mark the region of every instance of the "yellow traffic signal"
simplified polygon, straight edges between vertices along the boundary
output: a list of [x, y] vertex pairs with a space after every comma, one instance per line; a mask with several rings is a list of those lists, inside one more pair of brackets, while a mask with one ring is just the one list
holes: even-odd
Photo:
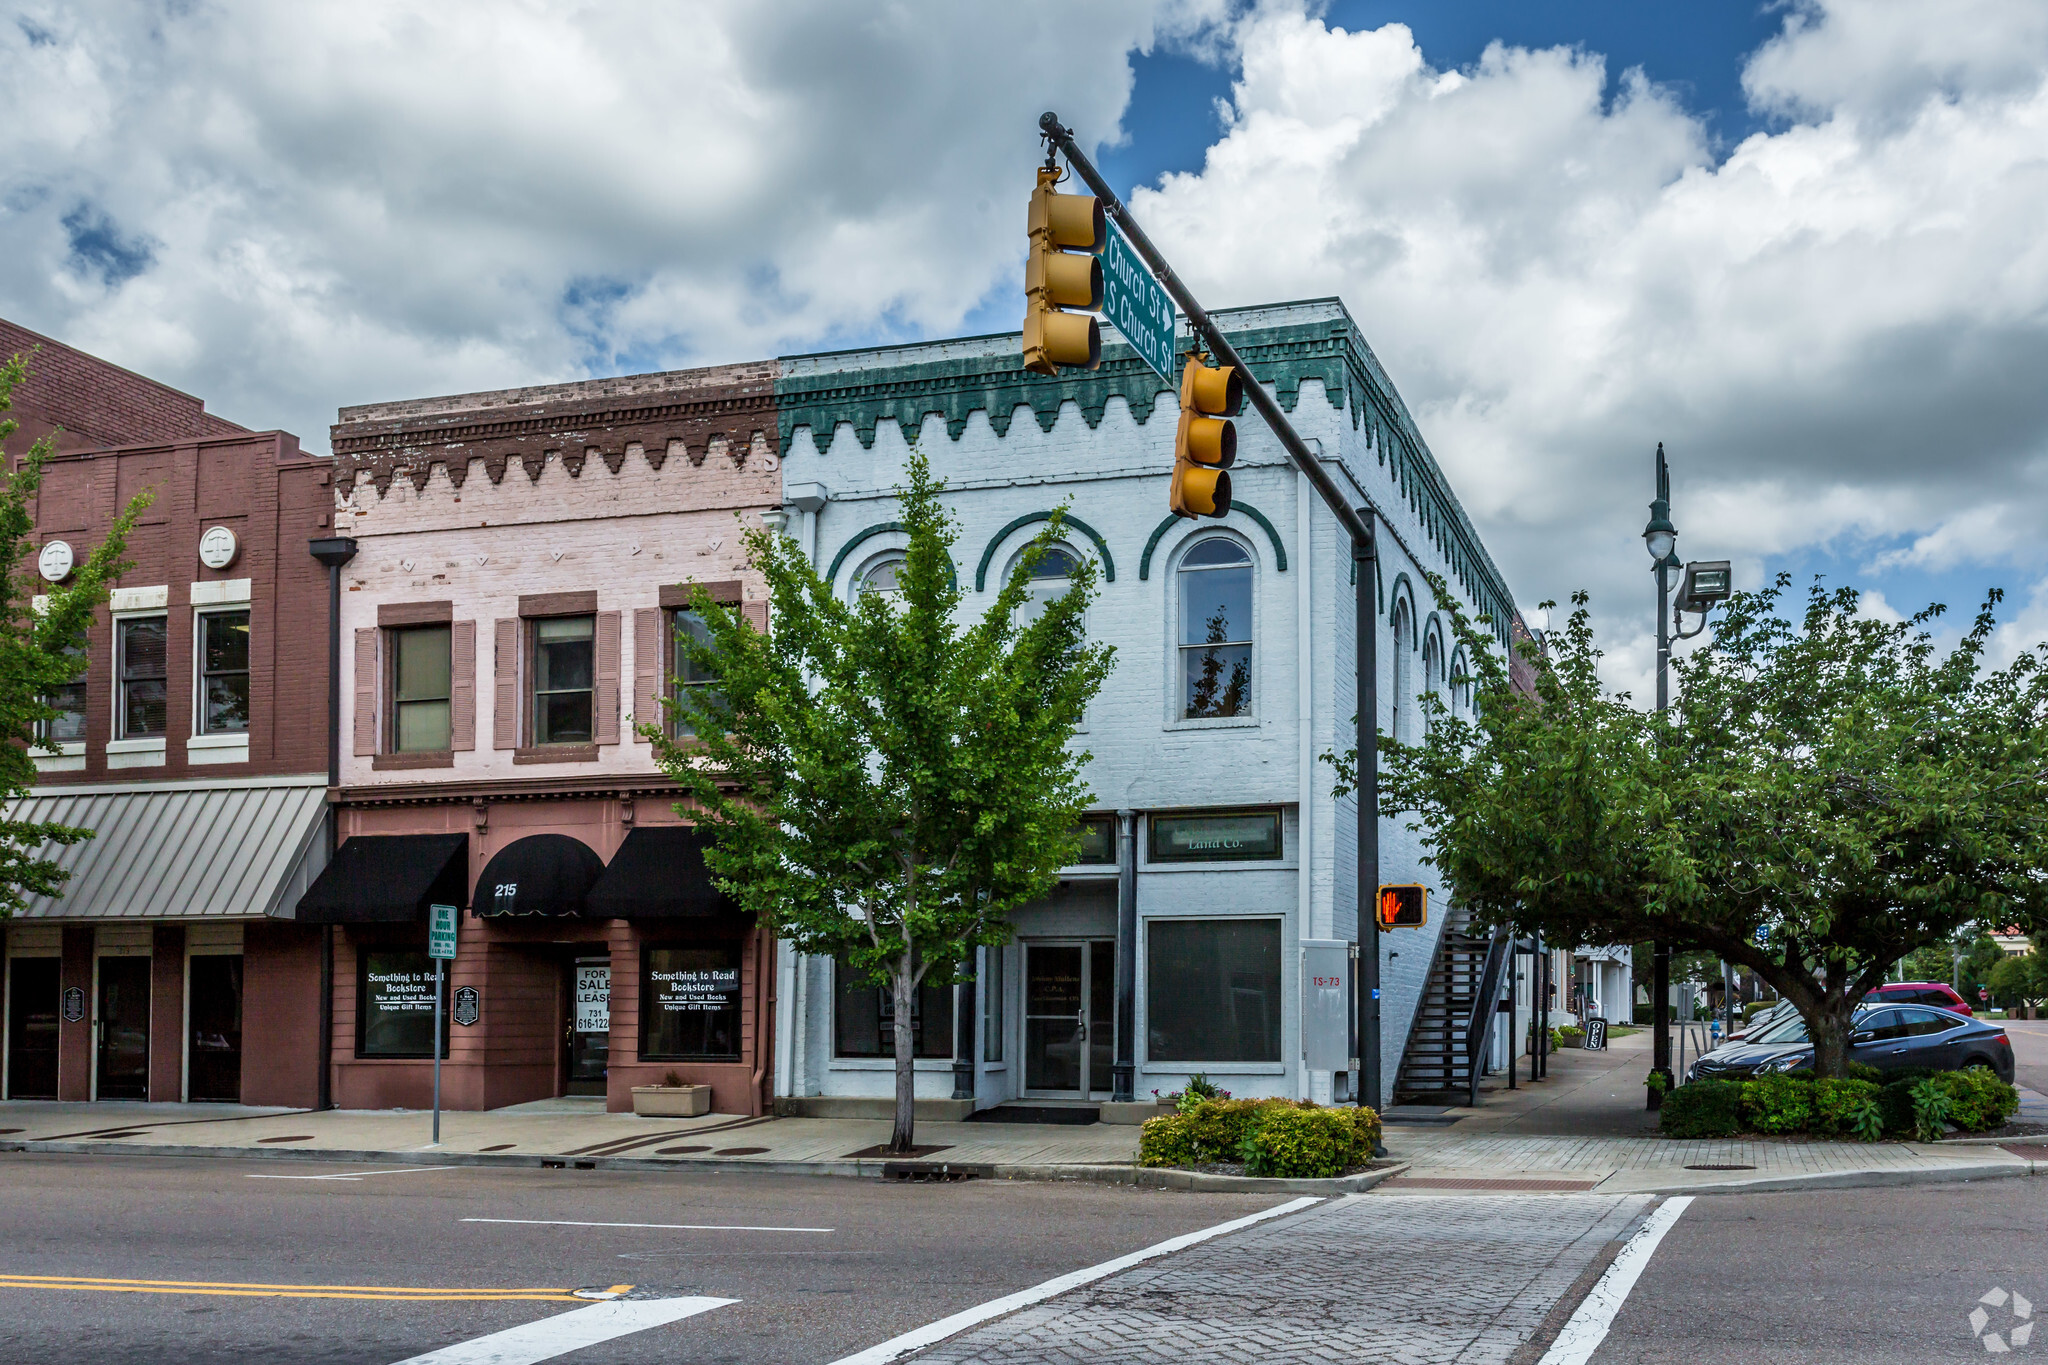
[[1180, 395], [1181, 413], [1175, 439], [1175, 461], [1169, 493], [1169, 509], [1178, 516], [1223, 518], [1231, 506], [1231, 481], [1227, 471], [1234, 464], [1237, 445], [1233, 418], [1241, 409], [1244, 383], [1235, 367], [1210, 367], [1191, 357], [1184, 369]]
[[1107, 244], [1106, 218], [1096, 196], [1059, 194], [1052, 190], [1060, 175], [1054, 168], [1040, 168], [1029, 211], [1030, 252], [1026, 275], [1027, 310], [1023, 328], [1024, 368], [1043, 375], [1056, 376], [1063, 367], [1094, 369], [1101, 362], [1100, 325], [1092, 315], [1065, 313], [1062, 309], [1100, 310], [1104, 296], [1103, 273], [1098, 256]]
[[1378, 918], [1382, 928], [1407, 927], [1424, 927], [1427, 922], [1427, 888], [1419, 884], [1381, 885], [1378, 895]]

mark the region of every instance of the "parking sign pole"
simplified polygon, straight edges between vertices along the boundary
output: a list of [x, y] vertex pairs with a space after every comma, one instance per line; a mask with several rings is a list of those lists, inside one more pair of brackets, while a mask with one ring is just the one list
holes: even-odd
[[442, 1059], [443, 1050], [442, 1039], [442, 1000], [445, 959], [435, 957], [435, 996], [433, 1034], [434, 1044], [432, 1145], [438, 1146], [440, 1141], [440, 1126]]
[[459, 908], [451, 905], [430, 905], [428, 952], [435, 965], [432, 1049], [433, 1053], [433, 1082], [432, 1145], [439, 1146], [440, 1137], [441, 1083], [445, 1041], [443, 1029], [444, 992], [446, 963], [455, 957], [459, 915]]

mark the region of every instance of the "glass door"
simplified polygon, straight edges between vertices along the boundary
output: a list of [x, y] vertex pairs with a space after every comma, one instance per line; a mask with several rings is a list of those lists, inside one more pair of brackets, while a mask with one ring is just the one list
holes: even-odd
[[193, 1101], [240, 1101], [242, 1033], [243, 957], [237, 954], [191, 956], [189, 966], [188, 1098]]
[[1043, 1097], [1084, 1098], [1110, 1089], [1114, 1042], [1114, 941], [1101, 941], [1025, 944], [1025, 1068], [1025, 1092]]
[[97, 1064], [95, 1098], [147, 1100], [150, 1032], [150, 981], [152, 958], [135, 955], [131, 957], [101, 957], [98, 962]]
[[566, 1095], [605, 1095], [610, 1023], [609, 997], [610, 971], [608, 958], [578, 959], [571, 966], [570, 1008], [565, 1030], [567, 1056]]
[[8, 998], [8, 1095], [10, 1099], [57, 1099], [58, 1093], [60, 958], [18, 958], [11, 959]]

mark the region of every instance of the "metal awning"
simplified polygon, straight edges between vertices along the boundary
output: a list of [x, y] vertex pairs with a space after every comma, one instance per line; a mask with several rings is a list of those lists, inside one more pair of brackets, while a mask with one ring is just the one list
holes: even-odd
[[644, 826], [632, 830], [588, 896], [586, 914], [593, 918], [700, 918], [742, 914], [738, 903], [716, 887], [706, 867], [703, 851], [712, 838], [708, 831], [689, 826]]
[[554, 832], [521, 837], [493, 854], [478, 880], [472, 905], [476, 917], [578, 917], [584, 915], [587, 895], [604, 870], [603, 860], [589, 846], [572, 837]]
[[463, 905], [467, 887], [468, 834], [355, 835], [342, 843], [320, 877], [298, 901], [291, 917], [304, 924], [409, 923], [425, 921], [429, 904]]
[[196, 782], [126, 783], [39, 789], [8, 807], [9, 819], [57, 823], [94, 830], [96, 837], [74, 845], [47, 845], [38, 852], [72, 873], [60, 897], [31, 897], [20, 918], [51, 920], [238, 919], [265, 916], [292, 904], [326, 865], [325, 779], [317, 776]]

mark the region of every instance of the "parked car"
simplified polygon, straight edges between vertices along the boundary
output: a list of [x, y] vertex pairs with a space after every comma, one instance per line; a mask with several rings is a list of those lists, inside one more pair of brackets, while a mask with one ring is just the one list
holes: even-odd
[[[1853, 1015], [1848, 1052], [1849, 1060], [1889, 1071], [1918, 1067], [1941, 1070], [1987, 1067], [2009, 1084], [2013, 1080], [2014, 1060], [2010, 1040], [2002, 1028], [1952, 1011], [1923, 1006], [1865, 1005]], [[1795, 1013], [1741, 1042], [1730, 1042], [1705, 1054], [1689, 1068], [1686, 1079], [1742, 1079], [1771, 1074], [1810, 1071], [1814, 1054], [1804, 1019]]]
[[1739, 1025], [1730, 1035], [1729, 1041], [1738, 1041], [1754, 1036], [1760, 1036], [1763, 1031], [1773, 1026], [1789, 1016], [1796, 1016], [1796, 1009], [1789, 1001], [1779, 1000], [1766, 1009], [1759, 1011], [1747, 1021]]
[[1872, 1005], [1880, 1003], [1927, 1005], [1974, 1017], [1974, 1010], [1958, 993], [1947, 984], [1936, 982], [1897, 982], [1883, 984], [1865, 995], [1863, 1003]]

